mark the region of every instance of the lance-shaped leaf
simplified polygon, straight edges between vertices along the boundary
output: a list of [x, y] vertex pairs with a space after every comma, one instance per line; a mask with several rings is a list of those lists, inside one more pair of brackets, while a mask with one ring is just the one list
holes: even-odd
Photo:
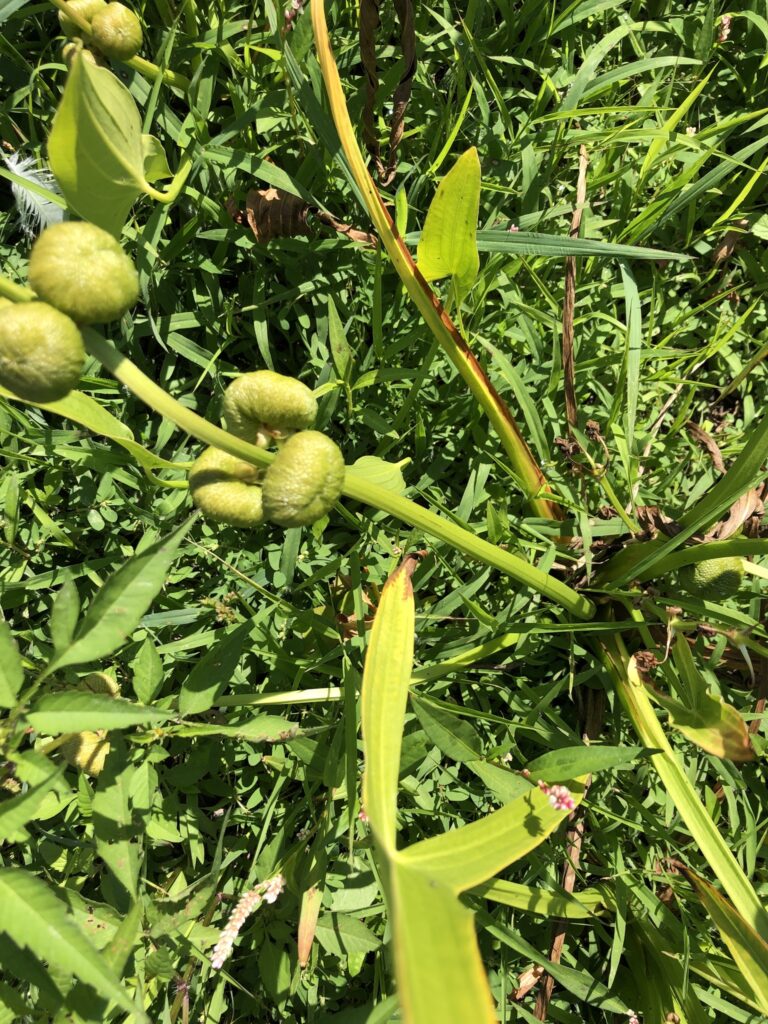
[[479, 271], [479, 259], [476, 238], [480, 193], [481, 172], [477, 151], [473, 146], [461, 156], [441, 182], [430, 205], [417, 248], [418, 269], [426, 280], [430, 281], [449, 276], [453, 278], [456, 299], [459, 303], [470, 289]]
[[128, 89], [108, 69], [89, 64], [79, 54], [73, 62], [48, 142], [48, 150], [50, 165], [69, 207], [81, 217], [119, 237], [131, 206], [141, 192], [153, 192], [146, 175], [154, 179], [168, 176], [167, 165], [156, 140], [142, 137], [140, 113]]
[[121, 984], [117, 975], [77, 926], [74, 918], [43, 882], [20, 868], [0, 868], [0, 932], [6, 933], [21, 949], [29, 949], [36, 958], [56, 964], [58, 969], [67, 971], [108, 999], [113, 1000], [124, 1010], [135, 1015], [135, 1019], [148, 1019], [137, 1008]]
[[768, 945], [755, 930], [751, 923], [741, 916], [733, 906], [708, 882], [689, 868], [679, 864], [680, 869], [697, 892], [708, 914], [718, 929], [745, 981], [747, 990], [764, 1013], [768, 1011]]
[[[534, 849], [550, 835], [564, 819], [569, 812], [555, 809], [544, 791], [532, 786], [529, 791], [486, 817], [439, 836], [417, 843], [398, 853], [398, 859], [408, 867], [421, 871], [456, 894], [484, 882]], [[577, 804], [584, 795], [583, 785], [579, 781], [570, 789]]]
[[378, 841], [388, 853], [395, 849], [395, 824], [400, 755], [406, 706], [413, 663], [415, 608], [411, 579], [416, 563], [415, 558], [407, 558], [392, 575], [385, 585], [374, 621], [364, 669], [361, 700], [362, 729], [365, 748], [365, 770], [363, 784], [363, 800], [365, 811]]

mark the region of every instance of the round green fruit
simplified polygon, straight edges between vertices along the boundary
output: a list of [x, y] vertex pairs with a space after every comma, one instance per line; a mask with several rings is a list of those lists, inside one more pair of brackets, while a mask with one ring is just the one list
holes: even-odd
[[313, 424], [317, 414], [317, 403], [312, 391], [297, 379], [268, 370], [261, 370], [241, 375], [230, 383], [225, 393], [223, 407], [223, 417], [227, 430], [254, 444], [264, 430], [281, 433], [305, 429]]
[[40, 298], [81, 324], [102, 323], [118, 319], [137, 301], [139, 292], [137, 272], [132, 262], [112, 235], [93, 224], [73, 221], [59, 223], [47, 228], [33, 246], [28, 267], [29, 282]]
[[0, 310], [0, 383], [22, 399], [43, 404], [60, 400], [78, 385], [85, 357], [83, 341], [77, 326], [70, 318], [51, 306], [40, 302], [13, 304]]
[[119, 2], [111, 2], [93, 18], [91, 25], [92, 42], [106, 56], [116, 60], [127, 61], [137, 54], [142, 45], [143, 35], [140, 21], [133, 11]]
[[[68, 0], [66, 7], [82, 18], [90, 25], [95, 15], [107, 8], [106, 0]], [[67, 16], [66, 12], [60, 11], [58, 15], [61, 28], [64, 34], [70, 38], [82, 35], [83, 31], [77, 23]]]
[[260, 471], [251, 464], [213, 447], [208, 447], [194, 463], [189, 475], [190, 492], [194, 503], [207, 519], [243, 528], [255, 526], [263, 521], [262, 506], [262, 492], [260, 484]]
[[681, 570], [681, 580], [687, 591], [693, 595], [708, 599], [725, 599], [733, 596], [738, 592], [744, 576], [743, 561], [741, 557], [726, 557], [701, 561], [685, 567]]
[[282, 446], [265, 474], [262, 489], [264, 514], [267, 519], [286, 528], [308, 525], [325, 515], [340, 496], [344, 482], [345, 466], [341, 450], [328, 436], [316, 431], [301, 431], [288, 439]]

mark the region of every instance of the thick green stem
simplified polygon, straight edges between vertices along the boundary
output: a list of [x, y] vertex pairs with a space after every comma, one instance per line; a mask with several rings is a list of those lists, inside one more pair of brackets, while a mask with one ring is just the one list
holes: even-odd
[[[518, 557], [493, 545], [411, 501], [360, 478], [350, 469], [347, 474], [343, 492], [346, 496], [382, 510], [465, 553], [471, 557], [500, 570], [518, 582], [548, 597], [580, 619], [589, 619], [594, 615], [595, 607], [591, 601], [571, 588]], [[268, 466], [274, 456], [217, 427], [180, 404], [149, 378], [94, 330], [86, 328], [83, 333], [87, 349], [131, 391], [149, 406], [187, 432], [204, 442], [260, 467]]]
[[35, 293], [30, 289], [25, 286], [16, 283], [7, 278], [0, 276], [0, 296], [8, 299], [14, 302], [26, 302], [33, 301], [36, 297]]

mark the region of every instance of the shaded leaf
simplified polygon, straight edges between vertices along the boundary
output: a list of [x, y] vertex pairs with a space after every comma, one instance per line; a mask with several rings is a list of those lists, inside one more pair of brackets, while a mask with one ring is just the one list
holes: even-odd
[[15, 707], [18, 695], [23, 683], [24, 674], [21, 658], [16, 643], [9, 625], [4, 621], [0, 620], [0, 707], [9, 708]]
[[318, 941], [326, 951], [337, 956], [345, 956], [351, 953], [365, 953], [378, 949], [382, 941], [361, 921], [346, 914], [338, 914], [325, 914], [319, 917], [315, 933]]
[[168, 720], [172, 715], [160, 711], [105, 694], [76, 691], [50, 693], [41, 698], [26, 716], [28, 722], [35, 730], [53, 735], [61, 733], [106, 729], [130, 728], [137, 725], [158, 724]]
[[482, 740], [471, 723], [439, 707], [411, 694], [411, 704], [428, 738], [446, 756], [458, 762], [478, 760], [482, 755]]
[[194, 667], [184, 680], [179, 697], [179, 709], [182, 715], [199, 714], [213, 706], [216, 697], [232, 679], [251, 628], [251, 623], [245, 623], [221, 637]]

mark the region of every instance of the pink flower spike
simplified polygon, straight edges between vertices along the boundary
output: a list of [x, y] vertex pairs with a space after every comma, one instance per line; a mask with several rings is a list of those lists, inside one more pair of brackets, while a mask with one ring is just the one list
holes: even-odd
[[274, 903], [285, 887], [285, 878], [279, 874], [261, 883], [244, 894], [238, 902], [221, 933], [211, 956], [211, 965], [214, 970], [219, 970], [232, 953], [234, 942], [248, 917], [258, 909], [262, 902]]
[[278, 874], [264, 883], [259, 887], [262, 891], [264, 901], [269, 904], [273, 904], [284, 890], [285, 886], [285, 879], [282, 875]]
[[562, 785], [558, 785], [550, 786], [542, 780], [539, 780], [538, 786], [543, 793], [548, 797], [550, 805], [557, 811], [574, 811], [576, 804], [574, 799], [568, 788]]

